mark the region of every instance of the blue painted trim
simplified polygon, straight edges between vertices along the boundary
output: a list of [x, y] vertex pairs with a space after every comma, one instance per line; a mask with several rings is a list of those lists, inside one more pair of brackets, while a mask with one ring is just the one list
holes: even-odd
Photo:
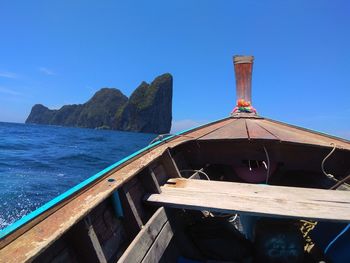
[[[163, 142], [185, 133], [199, 128], [207, 125], [211, 123], [207, 123], [193, 128], [182, 131], [171, 136], [165, 138], [159, 141], [153, 143], [120, 160], [80, 183], [58, 196], [48, 202], [42, 206], [27, 215], [16, 221], [12, 224], [1, 230], [0, 231], [0, 240], [32, 220], [46, 211], [69, 197], [94, 181], [102, 177], [108, 172], [136, 156], [162, 143]], [[213, 122], [221, 121], [228, 118], [224, 118]]]
[[121, 218], [124, 217], [124, 214], [118, 190], [117, 190], [113, 192], [112, 197], [112, 201], [114, 210], [117, 217], [117, 218]]

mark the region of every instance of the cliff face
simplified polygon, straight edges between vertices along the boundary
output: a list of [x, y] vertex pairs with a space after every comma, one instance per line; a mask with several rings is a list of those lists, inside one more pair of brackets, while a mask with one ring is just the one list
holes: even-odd
[[113, 125], [112, 120], [117, 110], [121, 107], [126, 103], [128, 99], [120, 90], [104, 88], [95, 93], [95, 95], [86, 103], [85, 103], [80, 113], [76, 126], [90, 128], [103, 127], [108, 128], [112, 128]]
[[116, 114], [114, 123], [116, 124], [116, 129], [130, 131], [161, 133], [168, 133], [171, 127], [172, 113], [172, 76], [169, 74], [163, 74], [155, 79], [150, 85], [143, 81], [138, 88], [133, 92], [128, 101]]
[[54, 110], [50, 110], [46, 107], [41, 104], [37, 104], [33, 106], [31, 112], [26, 121], [26, 123], [48, 124], [48, 120], [50, 120], [53, 118], [56, 111]]
[[158, 133], [168, 133], [171, 127], [172, 113], [172, 76], [169, 74], [163, 74], [155, 79], [150, 85], [144, 82], [133, 92], [129, 99], [118, 89], [104, 88], [95, 93], [93, 97], [87, 102], [83, 104], [71, 105], [66, 105], [58, 110], [51, 110], [40, 104], [33, 105], [31, 112], [25, 123], [46, 124], [90, 128], [99, 128], [141, 132]]

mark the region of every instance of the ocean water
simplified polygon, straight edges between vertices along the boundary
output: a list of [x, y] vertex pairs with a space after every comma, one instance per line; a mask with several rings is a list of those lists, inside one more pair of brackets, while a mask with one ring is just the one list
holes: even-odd
[[146, 146], [157, 135], [151, 134], [137, 133], [114, 131], [72, 128], [54, 126], [5, 123], [0, 122], [0, 230], [77, 184], [117, 161]]

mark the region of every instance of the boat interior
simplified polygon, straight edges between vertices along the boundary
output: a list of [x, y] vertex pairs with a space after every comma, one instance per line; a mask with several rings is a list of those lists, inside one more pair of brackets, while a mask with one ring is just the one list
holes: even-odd
[[[211, 194], [203, 195], [202, 206], [186, 205], [186, 192], [180, 192], [176, 194], [177, 201], [183, 197], [183, 203], [168, 206], [151, 200], [153, 195], [161, 195], [168, 189], [174, 189], [181, 181], [202, 182], [191, 188], [193, 195], [198, 197], [198, 192], [206, 192], [213, 185], [213, 194], [219, 193], [223, 204], [229, 197], [231, 187], [224, 191], [226, 185], [219, 185], [215, 189], [215, 183], [244, 183], [248, 185], [262, 187], [267, 185], [297, 188], [304, 191], [299, 201], [305, 199], [310, 188], [321, 189], [330, 189], [336, 182], [322, 172], [322, 162], [333, 148], [312, 145], [272, 142], [261, 140], [202, 140], [198, 139], [186, 142], [166, 151], [158, 158], [135, 175], [108, 198], [98, 205], [83, 219], [34, 259], [34, 262], [261, 262], [319, 262], [326, 259], [322, 246], [318, 246], [317, 242], [326, 243], [324, 238], [331, 229], [342, 229], [347, 223], [336, 220], [337, 214], [329, 220], [308, 219], [297, 211], [295, 215], [290, 216], [259, 213], [253, 213], [259, 207], [263, 207], [270, 201], [260, 195], [258, 202], [247, 202], [247, 207], [237, 212], [220, 208], [210, 202]], [[335, 175], [346, 175], [349, 171], [350, 152], [336, 149], [327, 160], [325, 166], [328, 172]], [[289, 197], [287, 192], [280, 198], [281, 206], [288, 206]], [[239, 202], [248, 197], [232, 196]], [[349, 188], [344, 183], [340, 188], [345, 191]], [[286, 208], [293, 211], [294, 206]], [[211, 185], [204, 185], [209, 180]]]
[[54, 205], [11, 232], [0, 240], [0, 262], [176, 262], [180, 263], [229, 262], [297, 263], [302, 262], [350, 262], [350, 187], [346, 182], [350, 177], [350, 142], [342, 139], [260, 117], [251, 105], [251, 79], [253, 56], [235, 56], [233, 60], [236, 74], [237, 105], [229, 117], [164, 139], [101, 172], [82, 187], [71, 192]]

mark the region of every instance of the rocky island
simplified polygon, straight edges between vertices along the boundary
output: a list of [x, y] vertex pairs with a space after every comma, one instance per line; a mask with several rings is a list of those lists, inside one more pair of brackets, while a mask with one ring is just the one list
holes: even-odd
[[169, 133], [171, 127], [172, 115], [172, 87], [173, 83], [171, 74], [167, 73], [156, 77], [150, 84], [143, 82], [136, 88], [129, 98], [123, 94], [120, 90], [112, 88], [103, 88], [94, 94], [90, 100], [83, 104], [65, 105], [57, 110], [52, 110], [41, 104], [34, 105], [25, 123], [44, 124], [88, 128], [108, 129], [149, 133]]

